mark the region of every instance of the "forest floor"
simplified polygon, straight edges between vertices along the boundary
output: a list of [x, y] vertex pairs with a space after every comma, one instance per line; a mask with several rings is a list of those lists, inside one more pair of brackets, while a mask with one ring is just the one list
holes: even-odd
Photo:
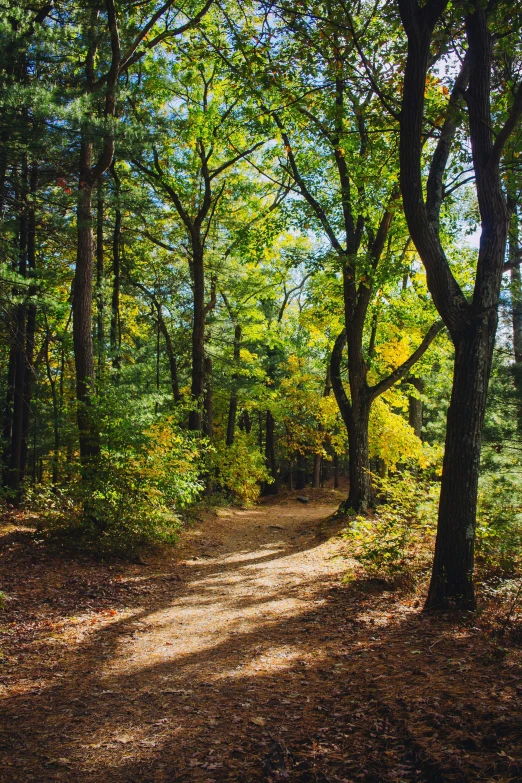
[[2, 532], [0, 587], [8, 596], [0, 618], [3, 657], [0, 666], [0, 781], [6, 783], [57, 781], [72, 783], [212, 783], [231, 781], [367, 782], [522, 781], [522, 650], [514, 646], [500, 646], [486, 631], [480, 617], [428, 616], [420, 612], [419, 596], [377, 580], [341, 581], [348, 567], [347, 542], [339, 536], [340, 523], [329, 518], [342, 496], [325, 491], [311, 494], [312, 502], [302, 506], [292, 494], [248, 510], [222, 509], [189, 527], [177, 547], [149, 556], [145, 564], [95, 563], [80, 559], [67, 560], [47, 550], [26, 518], [8, 518]]

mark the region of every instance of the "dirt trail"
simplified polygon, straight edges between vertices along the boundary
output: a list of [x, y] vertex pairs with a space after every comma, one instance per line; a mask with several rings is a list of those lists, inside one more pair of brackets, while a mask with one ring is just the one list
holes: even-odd
[[[57, 781], [96, 783], [205, 783], [293, 780], [305, 783], [316, 781], [411, 781], [522, 780], [520, 716], [514, 714], [521, 669], [518, 656], [497, 661], [478, 632], [420, 616], [413, 596], [394, 596], [384, 583], [372, 582], [352, 588], [340, 585], [347, 566], [343, 544], [329, 518], [338, 498], [301, 505], [294, 498], [246, 511], [226, 510], [186, 531], [178, 548], [142, 566], [108, 566], [65, 562], [51, 557], [22, 529], [6, 535], [1, 586], [11, 597], [4, 616], [5, 662], [0, 671], [0, 782]], [[487, 687], [492, 676], [497, 684], [494, 695]]]

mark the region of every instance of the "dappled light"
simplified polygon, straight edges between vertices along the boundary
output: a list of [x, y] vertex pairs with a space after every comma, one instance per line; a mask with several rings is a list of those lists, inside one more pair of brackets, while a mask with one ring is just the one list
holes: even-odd
[[[289, 776], [295, 781], [422, 781], [501, 780], [522, 774], [517, 758], [520, 741], [514, 712], [522, 661], [514, 652], [506, 659], [495, 657], [495, 649], [474, 624], [463, 618], [461, 624], [420, 615], [415, 592], [397, 593], [390, 583], [369, 580], [343, 585], [339, 582], [350, 564], [346, 544], [328, 518], [336, 505], [310, 504], [303, 510], [293, 498], [249, 512], [221, 513], [187, 530], [178, 550], [152, 557], [146, 566], [63, 564], [32, 544], [14, 545], [3, 559], [11, 565], [13, 601], [7, 606], [7, 643], [2, 695], [2, 781], [139, 781], [145, 783], [248, 781], [266, 780], [266, 759], [274, 742], [280, 747]], [[72, 604], [86, 604], [72, 619], [54, 585], [76, 583]], [[37, 630], [31, 627], [32, 608], [22, 606], [27, 596], [50, 619]], [[94, 598], [85, 581], [90, 573], [103, 588]], [[493, 692], [488, 686], [493, 675], [497, 684]]]

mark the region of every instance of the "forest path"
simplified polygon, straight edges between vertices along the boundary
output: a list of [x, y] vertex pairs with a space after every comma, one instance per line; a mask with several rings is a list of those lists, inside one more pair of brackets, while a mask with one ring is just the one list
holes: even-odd
[[[522, 746], [518, 718], [506, 710], [520, 681], [520, 660], [502, 661], [487, 658], [487, 644], [470, 630], [419, 615], [415, 596], [394, 594], [379, 580], [344, 587], [340, 581], [348, 566], [338, 524], [329, 518], [340, 498], [326, 492], [305, 506], [292, 496], [247, 510], [223, 510], [186, 530], [179, 546], [141, 565], [96, 565], [53, 558], [23, 528], [7, 532], [1, 584], [9, 595], [5, 619], [5, 664], [0, 675], [0, 782], [7, 783], [58, 781], [73, 783], [207, 783], [291, 780], [305, 782], [522, 780], [522, 770], [512, 746]], [[488, 680], [494, 673], [496, 694], [488, 694]]]

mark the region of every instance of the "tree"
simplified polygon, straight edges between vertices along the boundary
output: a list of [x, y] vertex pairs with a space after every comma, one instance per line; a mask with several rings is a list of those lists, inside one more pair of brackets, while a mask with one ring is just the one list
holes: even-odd
[[[487, 8], [477, 2], [471, 2], [465, 14], [457, 14], [457, 25], [464, 24], [466, 41], [459, 39], [458, 54], [461, 66], [450, 93], [443, 124], [436, 132], [437, 140], [431, 156], [425, 196], [422, 177], [425, 130], [425, 90], [430, 67], [433, 63], [434, 31], [441, 22], [447, 5], [446, 0], [432, 0], [421, 6], [414, 0], [399, 0], [399, 9], [408, 44], [400, 119], [401, 128], [400, 149], [401, 189], [406, 217], [411, 236], [426, 268], [428, 283], [435, 304], [450, 334], [455, 348], [454, 377], [448, 417], [436, 545], [432, 576], [426, 607], [431, 609], [451, 605], [472, 609], [475, 605], [473, 578], [476, 508], [481, 437], [498, 315], [498, 306], [509, 218], [500, 169], [503, 149], [522, 114], [522, 83], [513, 86], [510, 100], [506, 90], [505, 99], [510, 104], [503, 124], [498, 126], [492, 108], [492, 98], [499, 99], [491, 85], [496, 42], [493, 31], [509, 23], [511, 8], [503, 4]], [[441, 243], [440, 214], [445, 192], [444, 176], [451, 159], [451, 148], [460, 124], [462, 97], [466, 103], [474, 176], [482, 229], [472, 299], [468, 300], [453, 274]], [[441, 56], [438, 40], [434, 57]]]
[[[336, 340], [331, 359], [331, 383], [348, 433], [349, 449], [350, 491], [343, 510], [365, 511], [370, 501], [370, 469], [368, 443], [369, 416], [373, 401], [408, 373], [443, 327], [437, 323], [431, 327], [411, 357], [389, 375], [370, 387], [368, 377], [371, 361], [366, 338], [372, 301], [385, 279], [403, 273], [394, 262], [401, 239], [400, 234], [393, 236], [392, 227], [398, 203], [393, 141], [388, 143], [382, 119], [381, 97], [373, 82], [368, 83], [363, 63], [358, 63], [360, 47], [359, 29], [383, 36], [375, 8], [360, 7], [357, 15], [328, 4], [301, 7], [298, 15], [291, 6], [272, 7], [274, 23], [265, 22], [262, 30], [240, 30], [232, 23], [238, 47], [248, 67], [250, 88], [265, 111], [273, 117], [285, 154], [281, 165], [306, 205], [304, 225], [321, 231], [336, 257], [343, 284], [344, 328]], [[343, 351], [346, 344], [348, 351], [349, 395], [342, 382]], [[391, 83], [397, 78], [392, 72]]]

